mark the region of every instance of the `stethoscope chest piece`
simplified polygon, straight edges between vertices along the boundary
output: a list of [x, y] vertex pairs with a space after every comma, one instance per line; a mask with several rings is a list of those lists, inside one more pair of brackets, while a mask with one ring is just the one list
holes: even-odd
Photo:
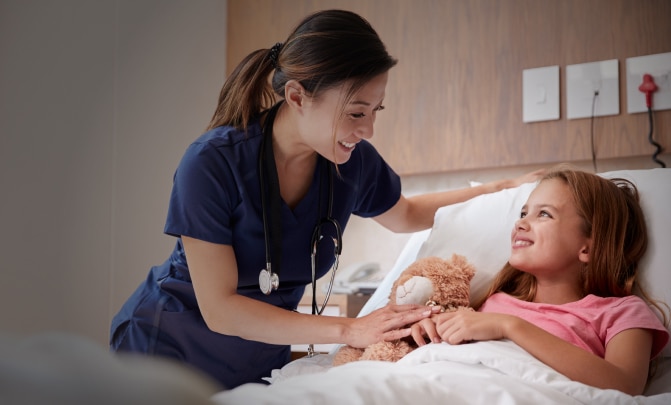
[[266, 295], [269, 295], [272, 291], [277, 289], [279, 285], [279, 278], [277, 274], [272, 272], [267, 269], [262, 269], [259, 274], [259, 283], [261, 291]]

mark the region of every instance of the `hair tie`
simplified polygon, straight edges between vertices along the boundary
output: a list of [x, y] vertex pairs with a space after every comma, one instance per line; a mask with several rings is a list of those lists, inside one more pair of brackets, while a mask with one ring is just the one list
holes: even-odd
[[272, 47], [269, 52], [269, 57], [271, 61], [273, 68], [277, 68], [278, 67], [278, 63], [279, 53], [283, 45], [280, 41], [273, 46]]

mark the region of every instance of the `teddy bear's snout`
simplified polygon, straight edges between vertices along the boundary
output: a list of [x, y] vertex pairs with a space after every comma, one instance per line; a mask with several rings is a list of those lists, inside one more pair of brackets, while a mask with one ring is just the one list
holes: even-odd
[[428, 278], [419, 276], [414, 276], [398, 287], [396, 293], [396, 304], [415, 304], [424, 305], [433, 295], [433, 283]]

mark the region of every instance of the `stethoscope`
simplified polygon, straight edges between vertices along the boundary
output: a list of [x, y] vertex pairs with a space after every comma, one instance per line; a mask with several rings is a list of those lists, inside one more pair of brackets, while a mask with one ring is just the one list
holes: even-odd
[[[269, 109], [263, 128], [263, 137], [259, 157], [259, 172], [266, 261], [266, 268], [261, 270], [259, 274], [259, 285], [262, 292], [266, 295], [278, 289], [282, 249], [281, 235], [281, 201], [277, 171], [272, 146], [272, 128], [275, 117], [281, 102]], [[333, 191], [333, 167], [326, 159], [321, 159], [328, 167], [329, 189], [327, 216], [320, 219], [314, 227], [311, 239], [312, 315], [321, 315], [330, 297], [342, 249], [341, 227], [337, 220], [332, 217]], [[318, 245], [324, 237], [323, 230], [328, 227], [332, 227], [335, 235], [331, 236], [334, 246], [334, 262], [329, 283], [323, 304], [320, 309], [317, 304], [316, 295], [316, 270], [318, 254]], [[267, 201], [265, 179], [268, 175], [269, 181], [270, 201]], [[308, 357], [314, 356], [314, 348], [311, 343], [308, 347]], [[317, 211], [321, 213], [321, 198], [319, 198], [320, 203]], [[321, 185], [319, 195], [321, 197]]]

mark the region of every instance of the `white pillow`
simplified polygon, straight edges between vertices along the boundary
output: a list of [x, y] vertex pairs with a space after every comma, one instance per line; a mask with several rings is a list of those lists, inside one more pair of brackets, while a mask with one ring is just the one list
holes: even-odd
[[[415, 259], [430, 256], [449, 258], [454, 252], [463, 255], [477, 268], [471, 284], [471, 295], [474, 299], [485, 293], [494, 276], [508, 260], [510, 249], [510, 235], [513, 225], [535, 184], [529, 183], [516, 188], [479, 196], [465, 202], [444, 207], [437, 211], [431, 231], [419, 250]], [[671, 305], [671, 208], [671, 169], [652, 169], [648, 170], [629, 170], [608, 172], [600, 174], [608, 178], [619, 177], [628, 179], [636, 185], [639, 191], [649, 233], [649, 244], [648, 249], [640, 264], [641, 283], [652, 297]], [[366, 313], [385, 304], [393, 282], [404, 268], [412, 261], [405, 248], [397, 263], [371, 298], [371, 304], [364, 307]], [[413, 246], [407, 250], [414, 252], [418, 239], [411, 239]], [[671, 345], [667, 345], [664, 354], [671, 357]]]

